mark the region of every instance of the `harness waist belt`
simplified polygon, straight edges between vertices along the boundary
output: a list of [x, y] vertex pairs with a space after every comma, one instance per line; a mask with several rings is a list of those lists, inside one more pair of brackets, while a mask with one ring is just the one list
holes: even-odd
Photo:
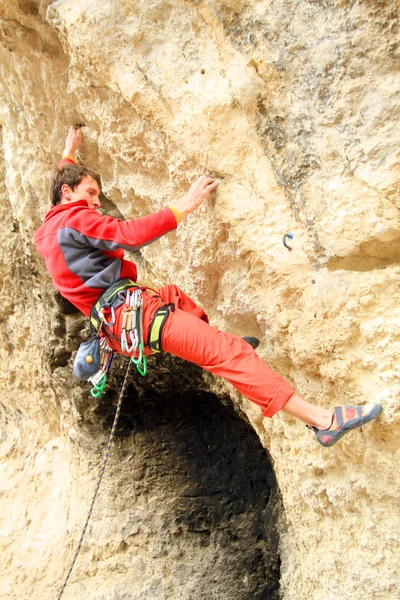
[[90, 317], [90, 324], [97, 332], [101, 323], [101, 318], [99, 314], [100, 310], [114, 305], [116, 301], [120, 301], [120, 305], [124, 301], [117, 295], [121, 292], [132, 287], [140, 287], [137, 283], [129, 279], [125, 278], [126, 279], [121, 279], [110, 285], [103, 293], [94, 304], [91, 310]]
[[[141, 287], [135, 282], [126, 278], [117, 281], [108, 287], [93, 305], [90, 315], [90, 326], [93, 333], [98, 332], [101, 322], [101, 309], [113, 306], [118, 302], [118, 306], [124, 303], [124, 298], [119, 297], [119, 293], [133, 287]], [[161, 343], [163, 328], [170, 312], [175, 312], [175, 305], [171, 303], [158, 308], [155, 313], [149, 328], [149, 337], [147, 346], [151, 349], [154, 354], [162, 351], [162, 343]]]
[[163, 328], [168, 317], [170, 310], [174, 310], [174, 304], [163, 306], [157, 309], [153, 317], [149, 330], [149, 334], [148, 345], [154, 354], [162, 351], [162, 334]]

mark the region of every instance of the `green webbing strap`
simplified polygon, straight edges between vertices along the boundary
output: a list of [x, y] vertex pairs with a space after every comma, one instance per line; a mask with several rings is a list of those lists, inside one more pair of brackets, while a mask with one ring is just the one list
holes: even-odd
[[159, 308], [158, 308], [154, 315], [153, 319], [150, 326], [148, 345], [154, 353], [161, 352], [162, 348], [161, 343], [162, 333], [165, 322], [169, 314], [170, 308], [169, 304]]

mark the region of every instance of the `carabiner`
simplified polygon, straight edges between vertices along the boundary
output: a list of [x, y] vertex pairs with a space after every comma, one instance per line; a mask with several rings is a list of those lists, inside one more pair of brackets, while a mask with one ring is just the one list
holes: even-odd
[[127, 346], [126, 331], [124, 327], [121, 332], [121, 348], [122, 352], [125, 352], [127, 350]]
[[104, 314], [105, 313], [101, 313], [104, 320], [103, 319], [103, 324], [109, 327], [111, 327], [115, 325], [116, 319], [115, 311], [113, 305], [112, 307], [111, 305], [110, 310], [111, 308], [112, 322], [108, 322], [105, 317]]
[[94, 384], [93, 388], [90, 391], [92, 397], [97, 398], [102, 394], [106, 385], [107, 380], [107, 376], [105, 373], [104, 375], [98, 384]]
[[130, 352], [135, 352], [138, 346], [139, 340], [138, 336], [137, 331], [136, 329], [132, 329], [129, 333], [129, 335], [131, 342], [131, 348], [127, 351]]
[[145, 355], [143, 353], [142, 361], [143, 367], [139, 364], [136, 365], [137, 370], [141, 376], [145, 376], [147, 373], [147, 359]]
[[136, 359], [133, 355], [131, 358], [132, 362], [137, 366], [138, 364], [139, 366], [143, 359], [143, 347], [141, 343], [139, 343], [138, 346], [139, 351], [139, 355]]
[[140, 375], [145, 376], [147, 373], [147, 359], [144, 353], [142, 343], [139, 343], [138, 346], [139, 351], [139, 355], [138, 358], [136, 358], [132, 356], [131, 360], [135, 365]]

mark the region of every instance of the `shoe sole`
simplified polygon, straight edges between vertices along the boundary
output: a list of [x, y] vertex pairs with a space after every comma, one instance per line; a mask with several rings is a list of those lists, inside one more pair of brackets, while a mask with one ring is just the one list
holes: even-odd
[[253, 349], [256, 349], [260, 344], [260, 340], [257, 338], [250, 336], [244, 336], [242, 339], [248, 343]]
[[[320, 440], [318, 433], [316, 433], [317, 440], [322, 446], [327, 447], [331, 447], [337, 442], [347, 433], [369, 422], [382, 413], [383, 409], [382, 405], [378, 404], [371, 410], [369, 414], [362, 417], [357, 417], [348, 422], [343, 425], [341, 429], [336, 432], [332, 437], [330, 443], [325, 443]], [[325, 436], [330, 434], [319, 432]]]

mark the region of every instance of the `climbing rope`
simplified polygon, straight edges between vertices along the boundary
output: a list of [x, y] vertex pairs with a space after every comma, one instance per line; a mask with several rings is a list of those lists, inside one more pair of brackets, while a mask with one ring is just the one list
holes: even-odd
[[83, 528], [81, 534], [75, 554], [57, 600], [60, 600], [63, 594], [71, 574], [79, 553], [86, 532], [93, 508], [99, 489], [108, 459], [120, 413], [122, 402], [124, 396], [132, 362], [129, 359], [129, 362], [120, 394], [112, 427], [104, 457], [102, 465], [100, 469], [93, 495], [87, 517]]

